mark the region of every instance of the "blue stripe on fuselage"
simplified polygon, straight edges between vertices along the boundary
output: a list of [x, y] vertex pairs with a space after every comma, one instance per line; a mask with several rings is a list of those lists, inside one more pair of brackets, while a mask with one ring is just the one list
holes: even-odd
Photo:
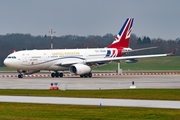
[[[37, 65], [44, 64], [50, 62], [59, 60], [63, 59], [72, 58], [76, 58], [82, 60], [86, 60], [84, 58], [73, 56], [67, 56], [69, 57], [64, 57], [53, 59], [47, 61], [34, 64], [32, 65]], [[26, 65], [29, 66], [33, 66], [31, 65]]]

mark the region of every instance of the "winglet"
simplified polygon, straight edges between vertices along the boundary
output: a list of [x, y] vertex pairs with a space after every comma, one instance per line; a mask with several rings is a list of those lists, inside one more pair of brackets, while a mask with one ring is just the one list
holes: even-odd
[[168, 55], [173, 55], [178, 49], [174, 49], [174, 50], [166, 55], [170, 56]]

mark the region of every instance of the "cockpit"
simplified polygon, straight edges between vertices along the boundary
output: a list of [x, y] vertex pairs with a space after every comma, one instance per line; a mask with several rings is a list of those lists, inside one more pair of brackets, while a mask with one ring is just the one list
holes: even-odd
[[8, 56], [7, 59], [16, 59], [16, 56]]
[[6, 57], [6, 60], [5, 58], [4, 63], [7, 67], [12, 68], [16, 68], [18, 66], [15, 66], [19, 64], [17, 64], [18, 62], [18, 58], [15, 54], [14, 56], [14, 53]]

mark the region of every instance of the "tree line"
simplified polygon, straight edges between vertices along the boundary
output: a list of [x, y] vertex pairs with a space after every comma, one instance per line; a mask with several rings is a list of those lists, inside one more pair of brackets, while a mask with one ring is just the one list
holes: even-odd
[[[3, 62], [4, 60], [7, 56], [9, 54], [14, 50], [19, 51], [17, 50], [29, 49], [27, 50], [36, 49], [50, 49], [50, 36], [44, 35], [46, 36], [35, 36], [28, 34], [8, 34], [4, 35], [0, 35], [0, 67], [4, 66]], [[112, 43], [115, 37], [115, 35], [111, 34], [107, 34], [103, 36], [94, 35], [84, 36], [70, 35], [66, 35], [58, 37], [53, 37], [53, 48], [56, 49], [62, 49], [83, 48], [101, 48], [106, 47]], [[130, 53], [129, 55], [149, 54], [160, 53], [166, 53], [171, 51], [176, 48], [180, 50], [180, 37], [175, 40], [164, 40], [160, 38], [156, 38], [150, 39], [149, 37], [145, 36], [141, 37], [137, 37], [135, 34], [131, 34], [131, 38], [130, 40], [129, 47], [133, 49], [144, 48], [153, 46], [157, 46], [159, 48], [154, 49], [136, 52]], [[180, 51], [177, 51], [175, 55], [180, 55]]]

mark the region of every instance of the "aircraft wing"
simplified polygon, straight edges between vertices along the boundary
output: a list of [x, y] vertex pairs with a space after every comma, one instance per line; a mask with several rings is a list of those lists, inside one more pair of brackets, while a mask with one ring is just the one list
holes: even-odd
[[145, 55], [131, 56], [126, 56], [120, 57], [110, 58], [96, 59], [92, 59], [86, 60], [86, 63], [100, 62], [111, 61], [123, 60], [130, 59], [144, 58], [155, 57], [159, 57], [168, 56], [173, 54], [178, 50], [177, 49], [173, 50], [171, 53], [163, 54], [159, 54], [149, 55]]
[[87, 59], [82, 60], [72, 61], [64, 61], [60, 63], [55, 64], [58, 66], [62, 66], [60, 65], [64, 66], [68, 65], [67, 66], [74, 64], [80, 63], [81, 64], [91, 63], [104, 62], [113, 61], [122, 60], [131, 59], [144, 58], [155, 57], [159, 57], [168, 56], [173, 54], [178, 50], [176, 49], [174, 50], [170, 53], [165, 54], [161, 54], [147, 55], [130, 56], [115, 57], [113, 58], [103, 58], [93, 59], [89, 59], [85, 60]]

